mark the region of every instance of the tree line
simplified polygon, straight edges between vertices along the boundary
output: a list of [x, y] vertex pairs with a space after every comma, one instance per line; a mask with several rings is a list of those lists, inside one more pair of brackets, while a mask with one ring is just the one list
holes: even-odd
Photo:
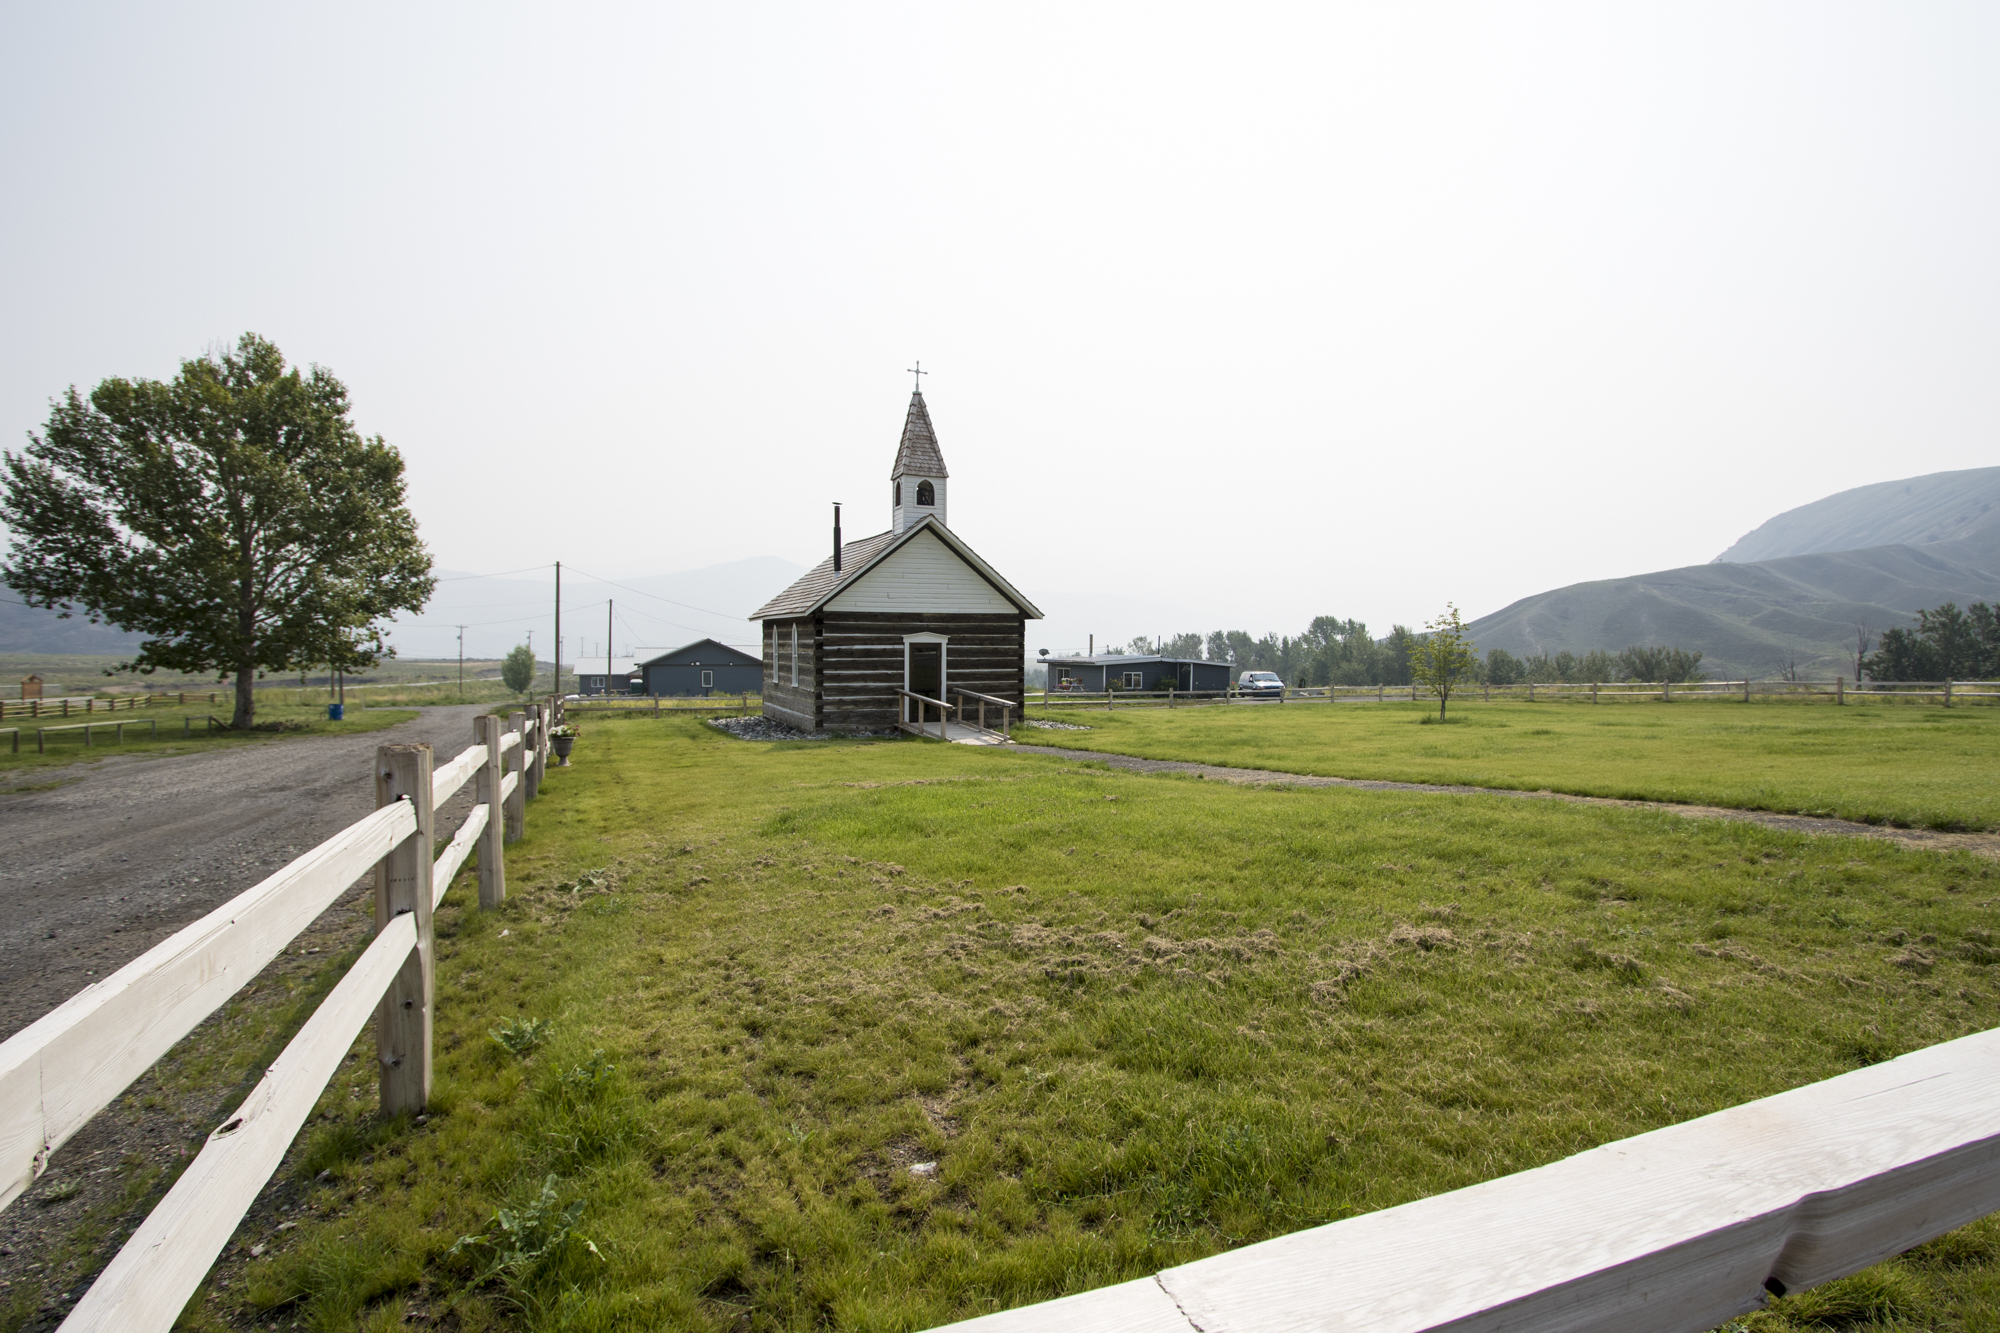
[[1949, 601], [1934, 609], [1917, 611], [1917, 625], [1883, 631], [1877, 651], [1862, 658], [1860, 664], [1868, 679], [1887, 682], [1980, 679], [2000, 676], [2000, 609], [1978, 601], [1962, 610]]
[[[1365, 686], [1409, 686], [1412, 682], [1412, 654], [1426, 634], [1397, 623], [1385, 638], [1374, 638], [1363, 621], [1320, 615], [1298, 637], [1267, 634], [1257, 639], [1239, 630], [1181, 634], [1154, 639], [1141, 635], [1125, 645], [1107, 647], [1106, 653], [1158, 654], [1169, 657], [1234, 663], [1234, 669], [1274, 671], [1289, 684], [1309, 688], [1330, 685]], [[1567, 651], [1518, 657], [1496, 647], [1466, 667], [1465, 681], [1476, 684], [1582, 684], [1630, 681], [1684, 683], [1706, 679], [1700, 665], [1704, 654], [1675, 647], [1632, 645], [1616, 653], [1595, 649], [1580, 655]]]

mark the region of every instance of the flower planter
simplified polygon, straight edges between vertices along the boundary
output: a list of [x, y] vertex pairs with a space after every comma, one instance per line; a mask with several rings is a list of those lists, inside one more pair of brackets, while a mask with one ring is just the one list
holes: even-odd
[[575, 742], [575, 737], [571, 736], [556, 735], [551, 738], [552, 747], [559, 760], [559, 766], [569, 766], [569, 757]]

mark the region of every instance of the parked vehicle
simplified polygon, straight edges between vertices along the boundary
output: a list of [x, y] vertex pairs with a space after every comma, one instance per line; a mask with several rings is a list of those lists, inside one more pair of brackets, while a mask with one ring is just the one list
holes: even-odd
[[1282, 698], [1285, 687], [1284, 683], [1276, 673], [1265, 671], [1245, 671], [1239, 676], [1238, 691], [1241, 696], [1253, 698]]

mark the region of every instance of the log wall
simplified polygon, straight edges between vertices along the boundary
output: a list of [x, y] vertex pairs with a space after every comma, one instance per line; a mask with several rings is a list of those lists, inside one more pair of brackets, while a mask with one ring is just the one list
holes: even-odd
[[898, 716], [898, 693], [903, 683], [904, 635], [920, 633], [947, 635], [946, 688], [965, 688], [1022, 704], [1025, 688], [1025, 619], [1018, 614], [826, 612], [817, 617], [818, 725], [839, 730], [876, 730], [894, 726]]
[[[813, 731], [821, 725], [818, 706], [818, 644], [816, 624], [810, 619], [766, 621], [763, 641], [764, 673], [763, 710], [766, 715], [796, 727]], [[793, 631], [797, 633], [797, 685], [793, 685]]]

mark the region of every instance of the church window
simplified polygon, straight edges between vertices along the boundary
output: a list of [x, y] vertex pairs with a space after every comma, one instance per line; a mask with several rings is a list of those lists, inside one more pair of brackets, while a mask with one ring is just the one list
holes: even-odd
[[921, 507], [930, 507], [935, 505], [935, 491], [932, 483], [927, 480], [918, 482], [916, 504]]
[[902, 489], [900, 481], [894, 482], [894, 504], [898, 506], [902, 505]]
[[798, 628], [795, 623], [791, 628], [790, 654], [791, 660], [790, 682], [792, 686], [797, 686], [799, 682], [799, 669]]

